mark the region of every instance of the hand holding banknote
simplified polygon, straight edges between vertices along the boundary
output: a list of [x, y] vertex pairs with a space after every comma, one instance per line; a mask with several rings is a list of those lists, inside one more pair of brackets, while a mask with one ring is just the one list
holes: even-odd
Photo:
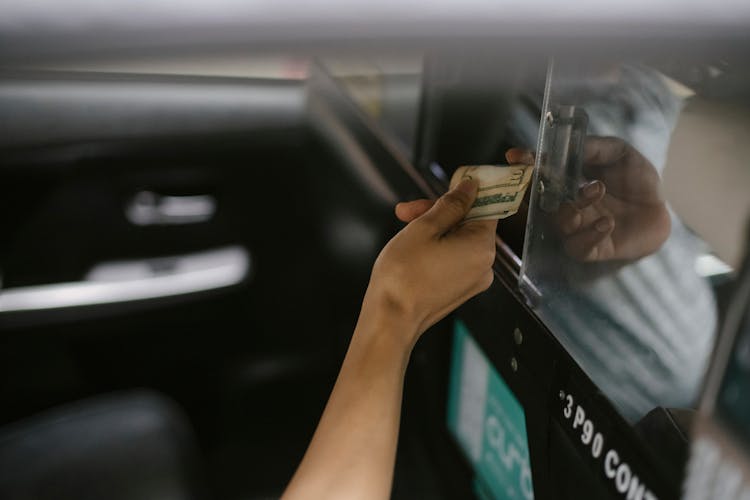
[[[669, 237], [671, 226], [670, 218], [662, 192], [659, 174], [651, 163], [631, 145], [619, 138], [590, 136], [585, 140], [583, 170], [588, 180], [580, 189], [576, 200], [561, 205], [553, 220], [563, 240], [563, 250], [574, 259], [584, 262], [593, 262], [619, 260], [635, 260], [657, 251]], [[405, 223], [413, 220], [432, 206], [432, 200], [417, 200], [399, 204], [396, 208], [396, 216]], [[510, 165], [531, 165], [534, 161], [533, 152], [514, 147], [506, 152], [506, 159]], [[508, 208], [508, 214], [499, 202], [495, 207], [494, 218], [508, 217], [513, 209], [518, 210], [518, 206]], [[527, 185], [523, 189], [513, 203], [520, 202]], [[528, 168], [528, 176], [532, 169]]]
[[455, 186], [462, 180], [467, 178], [476, 180], [479, 184], [477, 197], [465, 220], [494, 220], [508, 217], [516, 213], [522, 201], [533, 172], [533, 165], [494, 165], [462, 166], [455, 171], [451, 179], [451, 187]]
[[[464, 221], [495, 220], [511, 216], [518, 212], [533, 173], [533, 156], [528, 164], [460, 166], [454, 173], [450, 182], [450, 190], [456, 187], [462, 180], [471, 179], [478, 183], [478, 189], [477, 196], [470, 210], [465, 216]], [[396, 214], [399, 219], [405, 222], [409, 222], [431, 208], [433, 201], [423, 199], [399, 204], [396, 208]], [[522, 158], [528, 160], [528, 155]]]
[[478, 183], [471, 179], [464, 179], [433, 203], [425, 200], [397, 205], [396, 212], [403, 221], [405, 208], [410, 214], [408, 224], [384, 248], [375, 263], [365, 302], [376, 304], [385, 303], [392, 307], [391, 316], [405, 316], [407, 325], [414, 323], [414, 331], [419, 335], [427, 328], [472, 296], [489, 287], [493, 280], [492, 266], [495, 256], [496, 220], [486, 220], [463, 223], [477, 196]]
[[390, 497], [397, 443], [404, 378], [412, 349], [423, 332], [457, 307], [492, 284], [496, 245], [496, 220], [462, 222], [474, 203], [478, 188], [477, 181], [466, 179], [445, 194], [402, 229], [383, 248], [375, 262], [357, 323], [335, 384], [317, 428], [304, 457], [282, 497], [286, 500], [317, 498], [357, 498], [378, 499]]

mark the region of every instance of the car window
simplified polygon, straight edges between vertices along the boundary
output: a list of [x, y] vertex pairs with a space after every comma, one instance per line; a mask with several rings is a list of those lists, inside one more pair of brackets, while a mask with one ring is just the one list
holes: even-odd
[[[744, 220], [750, 206], [744, 188], [750, 180], [747, 142], [739, 139], [747, 127], [748, 98], [740, 92], [720, 93], [716, 89], [735, 86], [736, 68], [708, 63], [687, 68], [666, 64], [656, 65], [628, 62], [584, 66], [564, 59], [550, 67], [541, 122], [520, 282], [535, 311], [625, 418], [635, 423], [655, 407], [694, 408], [711, 352], [721, 304], [722, 289], [740, 255]], [[538, 131], [528, 126], [529, 138]]]
[[411, 160], [413, 160], [422, 87], [423, 55], [408, 52], [400, 55], [393, 54], [365, 57], [328, 57], [323, 60], [324, 67], [341, 85], [364, 113], [377, 124], [381, 131], [388, 135], [389, 141]]

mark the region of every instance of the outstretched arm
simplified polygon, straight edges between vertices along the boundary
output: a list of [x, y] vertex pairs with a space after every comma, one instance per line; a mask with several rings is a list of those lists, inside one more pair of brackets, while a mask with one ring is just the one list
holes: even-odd
[[[397, 442], [404, 375], [413, 346], [424, 331], [468, 299], [489, 287], [493, 280], [492, 265], [494, 261], [496, 221], [461, 222], [476, 197], [477, 185], [468, 179], [427, 208], [422, 201], [398, 205], [396, 212], [402, 220], [412, 220], [384, 248], [376, 261], [355, 330], [336, 383], [309, 447], [283, 497], [287, 499], [387, 499], [390, 495]], [[403, 217], [405, 212], [421, 213], [417, 218]]]

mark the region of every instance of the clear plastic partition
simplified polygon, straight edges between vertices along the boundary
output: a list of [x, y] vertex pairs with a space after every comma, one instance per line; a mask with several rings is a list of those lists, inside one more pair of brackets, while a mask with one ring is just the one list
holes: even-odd
[[[731, 242], [739, 241], [748, 211], [748, 141], [733, 139], [748, 134], [747, 96], [716, 92], [724, 81], [732, 82], [733, 68], [707, 64], [691, 66], [649, 66], [638, 63], [583, 65], [570, 61], [554, 61], [548, 71], [522, 263], [520, 285], [530, 304], [573, 357], [627, 419], [635, 422], [655, 407], [694, 408], [712, 348], [718, 319], [718, 293], [731, 274], [731, 261], [741, 253]], [[722, 247], [718, 255], [714, 243]]]

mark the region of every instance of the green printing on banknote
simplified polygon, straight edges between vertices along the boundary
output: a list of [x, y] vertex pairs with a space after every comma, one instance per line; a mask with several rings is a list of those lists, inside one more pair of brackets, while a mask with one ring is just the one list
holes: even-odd
[[473, 204], [472, 208], [480, 207], [497, 203], [506, 203], [515, 201], [519, 193], [512, 193], [498, 194], [487, 196], [477, 198]]

